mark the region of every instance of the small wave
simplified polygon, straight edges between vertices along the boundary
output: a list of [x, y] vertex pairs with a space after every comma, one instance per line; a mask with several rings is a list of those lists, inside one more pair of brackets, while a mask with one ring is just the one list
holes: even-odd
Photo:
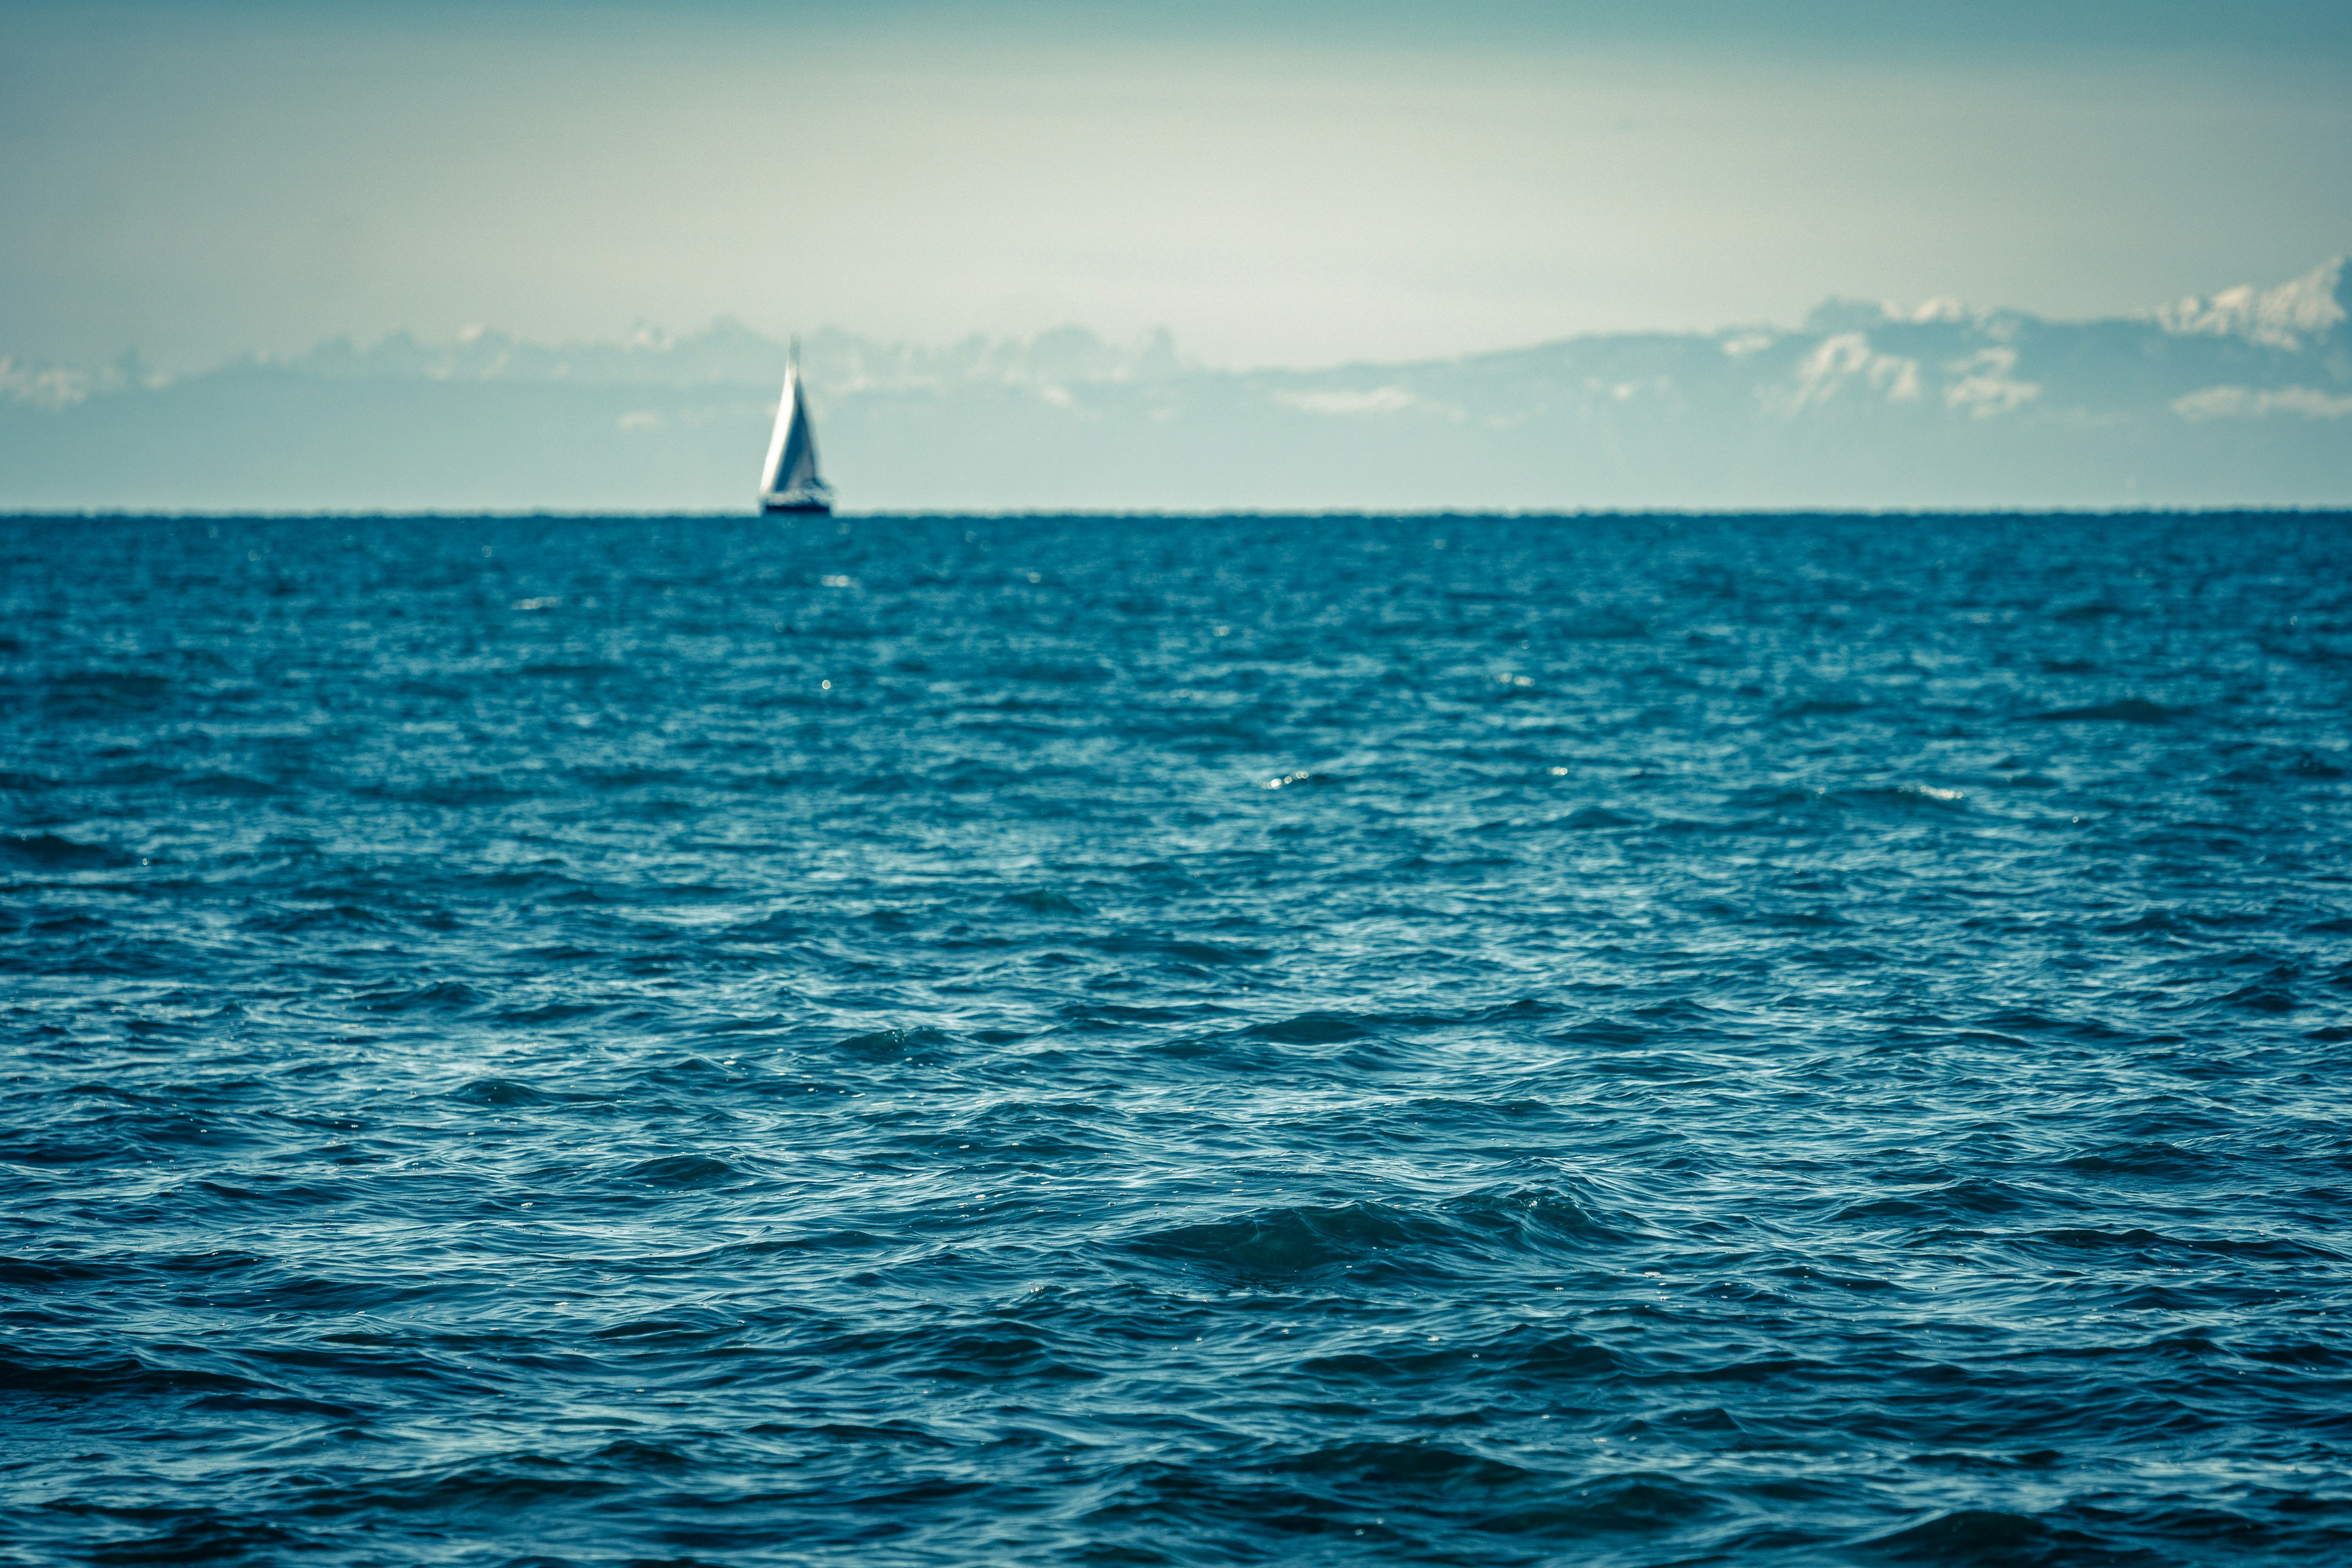
[[527, 663], [517, 672], [528, 679], [595, 680], [631, 674], [625, 667], [605, 662], [550, 662]]
[[1333, 1207], [1284, 1207], [1230, 1220], [1180, 1226], [1146, 1236], [1128, 1244], [1133, 1252], [1198, 1263], [1231, 1272], [1265, 1278], [1286, 1278], [1361, 1263], [1394, 1250], [1442, 1246], [1449, 1231], [1441, 1222], [1412, 1216], [1377, 1204], [1361, 1202]]
[[2303, 1241], [2265, 1237], [2243, 1240], [2226, 1237], [2174, 1237], [2143, 1228], [2116, 1232], [2086, 1227], [2074, 1227], [2035, 1232], [2031, 1239], [2074, 1251], [2121, 1250], [2151, 1255], [2172, 1252], [2284, 1264], [2344, 1261], [2346, 1254]]
[[2140, 1554], [2117, 1553], [2095, 1538], [2074, 1531], [2053, 1530], [2031, 1518], [2000, 1510], [1967, 1510], [1949, 1513], [1861, 1544], [1862, 1552], [1899, 1562], [1954, 1564], [1997, 1563], [2057, 1567], [2062, 1564], [2122, 1563]]
[[593, 1330], [591, 1336], [597, 1341], [640, 1343], [698, 1344], [730, 1335], [743, 1326], [741, 1320], [726, 1312], [706, 1310], [693, 1313], [631, 1320]]
[[101, 1360], [77, 1362], [41, 1362], [0, 1355], [0, 1389], [50, 1395], [117, 1395], [124, 1394], [183, 1394], [267, 1392], [266, 1385], [235, 1373], [156, 1362], [137, 1354], [116, 1354]]
[[1569, 1540], [1660, 1532], [1706, 1518], [1721, 1511], [1721, 1505], [1711, 1491], [1663, 1473], [1630, 1473], [1583, 1483], [1564, 1496], [1482, 1520], [1480, 1529], [1496, 1533]]
[[75, 1510], [100, 1518], [118, 1518], [144, 1532], [88, 1542], [88, 1560], [105, 1565], [169, 1564], [252, 1560], [268, 1552], [299, 1558], [327, 1549], [328, 1542], [318, 1535], [289, 1524], [201, 1508], [182, 1510], [139, 1508], [94, 1508], [83, 1503]]
[[2180, 716], [2180, 712], [2148, 700], [2138, 699], [2126, 699], [2108, 703], [2046, 711], [2032, 716], [2043, 721], [2111, 721], [2154, 725], [2167, 723]]
[[530, 1006], [506, 1006], [494, 1009], [491, 1016], [502, 1024], [539, 1026], [574, 1023], [601, 1016], [612, 1010], [608, 1004], [578, 1002], [551, 1002]]
[[271, 797], [283, 793], [280, 787], [266, 781], [234, 773], [200, 773], [179, 781], [175, 787], [186, 795], [231, 799], [258, 799]]
[[2275, 1015], [2290, 1013], [2304, 1005], [2288, 988], [2271, 983], [2258, 982], [2231, 991], [2215, 999], [2218, 1004], [2252, 1012]]
[[1117, 955], [1136, 954], [1171, 960], [1181, 964], [1216, 968], [1257, 962], [1272, 956], [1269, 949], [1257, 945], [1172, 938], [1121, 934], [1093, 940], [1087, 944], [1097, 952]]
[[1033, 663], [1011, 666], [1004, 672], [1005, 679], [1047, 685], [1088, 685], [1115, 679], [1118, 671], [1099, 662], [1072, 662], [1067, 664], [1051, 663]]
[[1526, 1187], [1473, 1193], [1442, 1202], [1437, 1210], [1491, 1238], [1505, 1239], [1518, 1246], [1546, 1251], [1584, 1251], [1596, 1245], [1614, 1245], [1629, 1239], [1633, 1227], [1623, 1215], [1612, 1215], [1552, 1187]]
[[561, 1097], [516, 1080], [499, 1078], [486, 1078], [472, 1080], [449, 1092], [446, 1098], [495, 1107], [533, 1106], [556, 1102]]
[[628, 1168], [623, 1174], [630, 1182], [663, 1188], [708, 1187], [733, 1178], [737, 1173], [727, 1162], [708, 1155], [687, 1154], [644, 1161]]
[[1266, 1472], [1368, 1482], [1403, 1491], [1424, 1489], [1453, 1494], [1494, 1491], [1541, 1486], [1550, 1479], [1538, 1472], [1507, 1462], [1470, 1454], [1436, 1443], [1373, 1440], [1344, 1444], [1267, 1461], [1259, 1467]]
[[877, 1061], [936, 1059], [942, 1048], [952, 1045], [951, 1036], [932, 1026], [912, 1026], [888, 1029], [853, 1037], [839, 1042], [835, 1048], [859, 1058]]
[[1842, 805], [1867, 809], [1958, 812], [1968, 810], [1966, 792], [1957, 788], [1913, 783], [1906, 783], [1888, 787], [1858, 789], [1838, 792], [1830, 798]]
[[[121, 1278], [129, 1271], [116, 1268], [97, 1266], [70, 1259], [35, 1259], [0, 1255], [0, 1283], [37, 1289], [90, 1283]], [[0, 1149], [0, 1157], [6, 1157], [8, 1152]]]
[[46, 833], [35, 835], [0, 836], [0, 858], [43, 869], [71, 870], [116, 868], [132, 863], [136, 858], [100, 845], [87, 844]]
[[756, 1259], [809, 1252], [843, 1251], [866, 1251], [887, 1246], [885, 1239], [862, 1230], [847, 1229], [817, 1234], [740, 1243], [715, 1249], [709, 1257]]
[[1613, 1049], [1635, 1048], [1649, 1043], [1655, 1034], [1652, 1029], [1607, 1018], [1594, 1018], [1543, 1037], [1549, 1041], [1559, 1044], [1595, 1046]]
[[813, 933], [814, 928], [791, 912], [779, 911], [728, 928], [724, 934], [726, 941], [761, 944], [792, 942], [803, 940]]
[[1783, 930], [1802, 931], [1822, 931], [1849, 928], [1855, 922], [1834, 910], [1823, 908], [1811, 910], [1759, 910], [1747, 917], [1748, 922]]
[[446, 981], [394, 991], [364, 994], [357, 1000], [367, 1011], [379, 1014], [399, 1014], [414, 1012], [465, 1012], [481, 1005], [487, 999], [484, 994], [461, 982]]
[[1246, 1027], [1239, 1032], [1240, 1037], [1289, 1045], [1322, 1045], [1341, 1043], [1369, 1037], [1373, 1032], [1363, 1020], [1348, 1014], [1311, 1013]]
[[1981, 1177], [1972, 1177], [1899, 1195], [1869, 1200], [1843, 1206], [1832, 1216], [1834, 1222], [1893, 1219], [1939, 1222], [2018, 1213], [2047, 1206], [2049, 1200], [2042, 1194], [2016, 1184]]
[[52, 713], [59, 717], [102, 717], [111, 712], [157, 708], [173, 691], [174, 683], [164, 676], [130, 671], [85, 670], [58, 675], [47, 682], [46, 701]]
[[404, 803], [454, 809], [458, 809], [533, 799], [538, 792], [519, 786], [496, 776], [477, 775], [442, 780], [406, 787], [378, 786], [366, 792]]
[[1101, 1003], [1072, 1003], [1056, 1009], [1056, 1016], [1072, 1025], [1113, 1029], [1137, 1025], [1181, 1023], [1190, 1021], [1197, 1015], [1188, 1010], [1136, 1006]]
[[1852, 971], [1881, 966], [1892, 961], [1887, 955], [1873, 949], [1853, 946], [1830, 947], [1803, 949], [1790, 955], [1792, 961], [1831, 971]]
[[1553, 635], [1574, 639], [1601, 641], [1645, 639], [1653, 634], [1650, 617], [1622, 607], [1604, 605], [1580, 609], [1552, 623], [1550, 629]]
[[1002, 901], [1030, 913], [1048, 915], [1082, 915], [1087, 912], [1076, 900], [1053, 889], [1038, 889], [1005, 894]]
[[909, 1374], [930, 1380], [986, 1385], [1029, 1384], [1061, 1384], [1099, 1382], [1103, 1373], [1088, 1366], [1060, 1334], [1035, 1323], [1010, 1321], [924, 1326], [902, 1331], [844, 1335], [815, 1347], [819, 1353], [838, 1364], [881, 1364], [905, 1368]]
[[353, 904], [338, 904], [323, 908], [314, 907], [270, 911], [252, 917], [242, 923], [247, 930], [284, 938], [294, 938], [321, 932], [377, 934], [396, 928], [400, 922], [376, 910]]
[[2114, 1142], [2095, 1150], [2087, 1150], [2057, 1162], [2063, 1171], [2080, 1171], [2087, 1175], [2129, 1175], [2170, 1183], [2227, 1173], [2233, 1163], [2200, 1150], [2186, 1150], [2170, 1142]]

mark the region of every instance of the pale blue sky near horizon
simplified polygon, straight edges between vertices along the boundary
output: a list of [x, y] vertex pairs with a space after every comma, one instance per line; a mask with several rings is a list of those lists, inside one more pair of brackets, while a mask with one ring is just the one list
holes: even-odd
[[438, 338], [479, 322], [543, 340], [619, 337], [638, 321], [685, 331], [727, 314], [776, 335], [822, 325], [923, 342], [1081, 324], [1116, 339], [1165, 325], [1188, 356], [1234, 366], [1448, 355], [1591, 331], [1792, 322], [1829, 294], [1913, 303], [1939, 295], [2069, 317], [2121, 313], [2241, 282], [2277, 283], [2352, 247], [2352, 6], [2282, 0], [1861, 5], [1853, 0], [1465, 5], [1168, 3], [528, 5], [0, 3], [0, 355], [89, 364], [133, 349], [170, 370], [404, 329]]

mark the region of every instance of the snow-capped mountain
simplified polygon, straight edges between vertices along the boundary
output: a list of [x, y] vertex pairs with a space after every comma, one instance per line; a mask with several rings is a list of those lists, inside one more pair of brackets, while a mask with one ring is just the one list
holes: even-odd
[[[2352, 336], [2343, 259], [2287, 283], [2183, 299], [2133, 317], [2066, 322], [1938, 300], [1915, 309], [1829, 300], [1798, 328], [1591, 336], [1455, 360], [1235, 373], [1184, 362], [1164, 332], [1116, 345], [1078, 329], [924, 348], [823, 331], [802, 346], [826, 464], [848, 507], [862, 509], [1413, 509], [2352, 503]], [[0, 362], [0, 507], [729, 509], [746, 506], [787, 349], [735, 321], [679, 336], [642, 329], [619, 342], [536, 344], [480, 329], [436, 344], [400, 334], [364, 347], [339, 340], [285, 361], [255, 359], [167, 383], [131, 361], [98, 371]]]

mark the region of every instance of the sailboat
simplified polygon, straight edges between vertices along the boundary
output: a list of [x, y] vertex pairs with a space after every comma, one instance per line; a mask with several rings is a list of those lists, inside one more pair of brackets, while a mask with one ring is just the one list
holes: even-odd
[[827, 515], [832, 510], [833, 491], [820, 477], [813, 430], [803, 395], [798, 367], [798, 341], [793, 340], [776, 420], [762, 471], [759, 500], [762, 512]]

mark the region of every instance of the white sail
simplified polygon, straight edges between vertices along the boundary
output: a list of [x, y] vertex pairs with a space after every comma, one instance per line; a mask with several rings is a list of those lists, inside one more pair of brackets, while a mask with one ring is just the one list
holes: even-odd
[[819, 475], [814, 434], [800, 384], [796, 347], [788, 369], [761, 482], [760, 500], [764, 510], [826, 510], [830, 505], [831, 490]]

